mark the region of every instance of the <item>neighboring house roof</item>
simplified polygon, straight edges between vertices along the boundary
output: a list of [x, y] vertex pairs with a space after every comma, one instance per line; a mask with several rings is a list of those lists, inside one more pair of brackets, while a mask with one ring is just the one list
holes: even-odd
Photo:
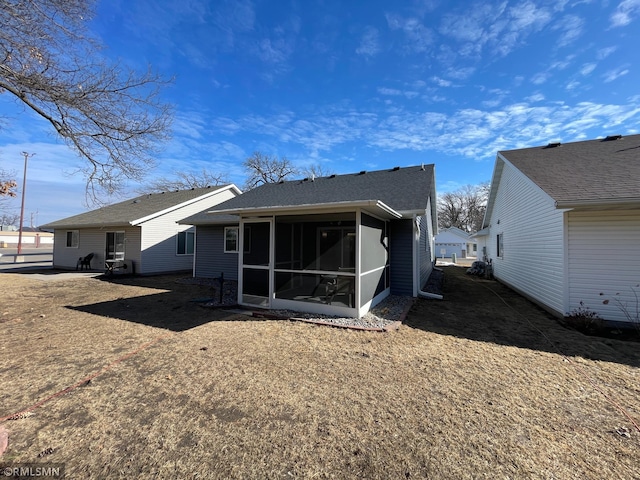
[[137, 225], [200, 200], [229, 189], [234, 190], [239, 194], [241, 193], [234, 184], [158, 193], [147, 194], [134, 198], [46, 224], [42, 228], [83, 228], [107, 226], [118, 226]]
[[443, 229], [441, 230], [440, 230], [436, 236], [436, 243], [438, 240], [438, 236], [445, 233], [449, 233], [456, 236], [460, 237], [463, 241], [470, 241], [471, 239], [471, 234], [470, 234], [459, 228], [454, 226]]
[[625, 202], [631, 200], [640, 201], [640, 135], [621, 136], [617, 135], [601, 139], [560, 144], [550, 144], [546, 146], [498, 152], [498, 155], [505, 159], [528, 177], [545, 192], [556, 201], [559, 207], [585, 203], [602, 203]]
[[[433, 165], [418, 166], [341, 175], [335, 175], [262, 185], [243, 194], [220, 204], [208, 210], [209, 214], [219, 213], [232, 214], [255, 213], [259, 211], [292, 210], [301, 210], [322, 207], [332, 208], [357, 206], [368, 207], [385, 213], [391, 218], [401, 218], [415, 213], [424, 215], [430, 197], [433, 220], [436, 218], [436, 204]], [[180, 222], [194, 219], [191, 217]]]

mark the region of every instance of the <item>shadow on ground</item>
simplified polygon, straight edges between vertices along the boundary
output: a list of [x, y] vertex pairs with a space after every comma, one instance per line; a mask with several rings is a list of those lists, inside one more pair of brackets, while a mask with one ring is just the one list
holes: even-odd
[[450, 266], [444, 268], [444, 281], [442, 286], [443, 300], [418, 299], [404, 323], [410, 327], [445, 335], [560, 354], [629, 365], [635, 367], [640, 366], [640, 354], [637, 343], [585, 335], [561, 325], [558, 319], [509, 288], [496, 281], [465, 275], [466, 268]]
[[184, 331], [214, 321], [261, 321], [265, 320], [229, 312], [222, 308], [207, 308], [202, 305], [207, 301], [217, 297], [217, 291], [210, 286], [204, 285], [185, 284], [179, 281], [185, 276], [173, 275], [164, 275], [160, 276], [136, 277], [97, 277], [98, 280], [102, 280], [106, 289], [112, 284], [127, 285], [155, 289], [157, 293], [126, 298], [77, 306], [67, 304], [66, 308], [87, 313], [128, 321], [173, 331]]

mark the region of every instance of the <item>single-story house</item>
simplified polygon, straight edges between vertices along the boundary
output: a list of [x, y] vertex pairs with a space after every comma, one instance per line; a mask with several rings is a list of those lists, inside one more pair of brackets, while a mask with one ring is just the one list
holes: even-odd
[[458, 258], [475, 257], [477, 252], [477, 242], [470, 234], [459, 228], [453, 226], [439, 231], [435, 237], [435, 252], [437, 257], [451, 258], [454, 253]]
[[[476, 235], [492, 264], [495, 277], [560, 317], [566, 315], [584, 306], [606, 320], [617, 321], [627, 320], [620, 307], [625, 305], [637, 315], [637, 299], [631, 288], [640, 282], [640, 135], [621, 136], [617, 135], [600, 139], [568, 143], [551, 143], [545, 146], [497, 152], [483, 229]], [[611, 300], [617, 292], [617, 301], [603, 302], [607, 298]]]
[[429, 277], [434, 261], [433, 235], [437, 227], [434, 165], [412, 167], [310, 178], [263, 185], [197, 215], [185, 218], [182, 222], [196, 226], [196, 255], [193, 274], [197, 277], [223, 277], [238, 280], [238, 302], [242, 305], [359, 317], [390, 294], [416, 296]]
[[77, 269], [79, 259], [93, 253], [90, 263], [93, 269], [109, 269], [126, 267], [123, 271], [145, 274], [155, 274], [179, 271], [189, 271], [193, 270], [194, 230], [193, 226], [176, 223], [181, 219], [240, 195], [240, 191], [234, 184], [229, 185], [147, 194], [128, 200], [53, 222], [42, 227], [54, 230], [53, 268]]

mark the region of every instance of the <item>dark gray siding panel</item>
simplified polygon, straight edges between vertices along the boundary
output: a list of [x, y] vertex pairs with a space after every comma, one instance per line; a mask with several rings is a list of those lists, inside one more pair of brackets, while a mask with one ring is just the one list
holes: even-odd
[[219, 277], [223, 271], [225, 279], [233, 280], [237, 280], [238, 276], [238, 253], [224, 253], [224, 226], [198, 226], [196, 229], [196, 249], [195, 276], [209, 278]]
[[389, 243], [390, 251], [390, 259], [391, 293], [395, 295], [413, 295], [413, 230], [412, 219], [406, 220], [397, 220], [390, 222], [390, 239]]

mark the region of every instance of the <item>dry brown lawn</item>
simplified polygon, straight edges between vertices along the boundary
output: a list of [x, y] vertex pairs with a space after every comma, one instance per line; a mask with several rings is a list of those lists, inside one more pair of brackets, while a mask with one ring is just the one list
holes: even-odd
[[0, 418], [12, 415], [50, 398], [21, 419], [0, 421], [9, 432], [9, 446], [0, 463], [45, 462], [65, 463], [68, 478], [263, 478], [632, 479], [640, 476], [640, 344], [585, 336], [562, 327], [546, 313], [498, 283], [466, 276], [461, 267], [446, 267], [444, 301], [418, 300], [399, 330], [386, 333], [364, 332], [286, 321], [264, 320], [203, 308], [189, 299], [207, 296], [206, 287], [178, 284], [173, 276], [106, 281], [86, 278], [43, 283], [27, 274], [0, 274]]

